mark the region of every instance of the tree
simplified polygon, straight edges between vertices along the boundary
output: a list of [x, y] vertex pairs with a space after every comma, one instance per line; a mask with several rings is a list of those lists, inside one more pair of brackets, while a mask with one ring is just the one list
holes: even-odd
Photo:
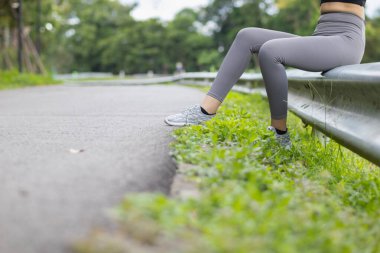
[[[104, 41], [115, 35], [120, 33], [120, 30], [134, 25], [135, 22], [130, 15], [133, 6], [125, 6], [116, 1], [100, 0], [91, 0], [85, 1], [74, 0], [67, 1], [59, 8], [58, 12], [60, 16], [61, 24], [58, 31], [55, 34], [58, 39], [56, 47], [62, 48], [64, 50], [59, 50], [59, 54], [69, 62], [61, 62], [56, 66], [59, 70], [74, 71], [72, 70], [83, 71], [110, 71], [110, 67], [109, 63], [103, 63], [102, 59], [102, 55], [106, 49]], [[114, 52], [114, 57], [121, 53]]]
[[[224, 0], [213, 0], [208, 6], [203, 9], [200, 18], [204, 24], [211, 22], [215, 24], [216, 27], [213, 32], [213, 39], [215, 42], [215, 47], [225, 54], [231, 45], [239, 30], [246, 27], [268, 27], [269, 21], [271, 17], [268, 13], [269, 8], [272, 6], [272, 1], [268, 0], [244, 0], [240, 1]], [[258, 67], [257, 61], [255, 61], [253, 66]], [[223, 57], [219, 57], [219, 66]], [[216, 51], [213, 51], [212, 55], [216, 56]], [[202, 55], [202, 60], [206, 59], [205, 55]], [[216, 57], [210, 57], [210, 59], [216, 59]]]
[[299, 35], [311, 35], [317, 23], [319, 15], [319, 1], [290, 0], [277, 0], [276, 3], [277, 13], [270, 19], [269, 26], [274, 29], [287, 32], [292, 33]]
[[168, 58], [171, 63], [171, 71], [173, 71], [176, 62], [183, 62], [187, 71], [199, 71], [200, 67], [198, 59], [199, 55], [213, 48], [214, 44], [213, 43], [212, 37], [204, 35], [198, 32], [195, 25], [197, 21], [198, 17], [194, 10], [190, 9], [184, 9], [177, 14], [174, 19], [167, 26], [167, 42], [166, 49]]
[[363, 62], [373, 62], [380, 61], [380, 46], [379, 48], [380, 42], [380, 16], [375, 17], [377, 18], [371, 19], [370, 20], [367, 16], [366, 27], [366, 48], [365, 53], [363, 58]]

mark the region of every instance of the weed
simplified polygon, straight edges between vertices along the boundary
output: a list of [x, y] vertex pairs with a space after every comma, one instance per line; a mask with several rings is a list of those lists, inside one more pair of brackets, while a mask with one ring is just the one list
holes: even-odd
[[55, 80], [50, 76], [47, 76], [39, 75], [28, 73], [20, 73], [15, 70], [11, 70], [13, 71], [0, 71], [0, 90], [6, 89], [10, 89], [19, 88], [27, 86], [37, 86], [41, 85], [56, 84], [60, 82]]

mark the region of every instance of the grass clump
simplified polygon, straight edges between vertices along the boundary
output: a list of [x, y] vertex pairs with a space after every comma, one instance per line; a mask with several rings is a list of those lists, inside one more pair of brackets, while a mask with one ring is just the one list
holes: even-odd
[[[310, 134], [311, 129], [304, 127], [298, 118], [290, 113], [288, 125], [293, 143], [293, 150], [287, 151], [278, 147], [271, 133], [267, 129], [269, 112], [266, 100], [257, 95], [246, 95], [230, 93], [216, 117], [204, 125], [179, 128], [174, 131], [175, 141], [171, 146], [173, 155], [178, 163], [193, 164], [192, 169], [186, 173], [198, 183], [201, 191], [200, 197], [183, 199], [171, 198], [158, 194], [146, 194], [128, 196], [117, 209], [117, 216], [125, 227], [133, 228], [134, 235], [139, 228], [138, 224], [151, 224], [160, 235], [164, 234], [188, 247], [174, 248], [167, 247], [163, 252], [244, 253], [256, 252], [269, 253], [279, 252], [283, 253], [306, 252], [310, 253], [345, 252], [371, 253], [380, 252], [380, 169], [332, 141], [324, 146]], [[150, 245], [159, 244], [155, 238], [160, 238], [156, 235], [149, 241]], [[162, 252], [153, 250], [143, 252]]]
[[51, 76], [47, 75], [40, 75], [29, 73], [20, 73], [16, 70], [12, 70], [10, 71], [0, 71], [0, 90], [9, 89], [19, 88], [29, 86], [37, 86], [54, 84], [61, 83], [58, 81], [53, 79]]

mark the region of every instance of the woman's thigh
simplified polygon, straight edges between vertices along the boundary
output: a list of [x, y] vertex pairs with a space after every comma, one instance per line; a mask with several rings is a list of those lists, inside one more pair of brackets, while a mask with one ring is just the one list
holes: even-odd
[[312, 36], [292, 38], [275, 39], [265, 43], [260, 50], [260, 58], [270, 58], [276, 62], [288, 66], [308, 71], [325, 71], [340, 66], [360, 63], [363, 53], [364, 48], [362, 46], [346, 36], [339, 35], [335, 36]]
[[274, 39], [292, 38], [301, 37], [299, 36], [294, 34], [273, 30], [254, 27], [247, 27], [249, 28], [244, 28], [239, 31], [236, 37], [236, 40], [241, 41], [248, 43], [251, 53], [258, 53], [262, 45], [267, 42]]

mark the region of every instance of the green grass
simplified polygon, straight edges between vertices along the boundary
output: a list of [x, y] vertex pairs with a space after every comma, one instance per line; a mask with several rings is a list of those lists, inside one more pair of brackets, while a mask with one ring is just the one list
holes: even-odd
[[55, 80], [50, 76], [39, 75], [35, 74], [27, 73], [21, 73], [21, 75], [18, 71], [14, 70], [11, 70], [13, 71], [0, 71], [0, 90], [9, 89], [19, 88], [29, 86], [37, 86], [55, 84], [60, 83], [59, 81]]
[[[156, 252], [249, 253], [253, 252], [268, 253], [314, 253], [345, 252], [370, 253], [380, 252], [380, 171], [378, 167], [366, 161], [332, 141], [324, 145], [311, 135], [311, 129], [303, 127], [302, 123], [296, 116], [289, 114], [288, 125], [294, 145], [291, 151], [283, 150], [277, 146], [271, 133], [266, 130], [269, 120], [267, 101], [258, 95], [246, 95], [230, 93], [218, 115], [203, 126], [195, 126], [180, 128], [174, 131], [175, 141], [171, 146], [173, 155], [178, 163], [193, 164], [192, 168], [185, 173], [199, 185], [201, 194], [198, 198], [172, 198], [159, 194], [140, 194], [127, 196], [115, 212], [123, 231], [117, 243], [113, 241], [102, 245], [101, 249], [112, 247], [113, 252], [135, 252], [128, 238], [133, 238], [143, 245], [150, 245], [150, 249], [142, 252]], [[77, 245], [76, 252], [107, 252], [95, 248], [94, 240], [90, 239]], [[169, 240], [177, 244], [162, 243]]]

